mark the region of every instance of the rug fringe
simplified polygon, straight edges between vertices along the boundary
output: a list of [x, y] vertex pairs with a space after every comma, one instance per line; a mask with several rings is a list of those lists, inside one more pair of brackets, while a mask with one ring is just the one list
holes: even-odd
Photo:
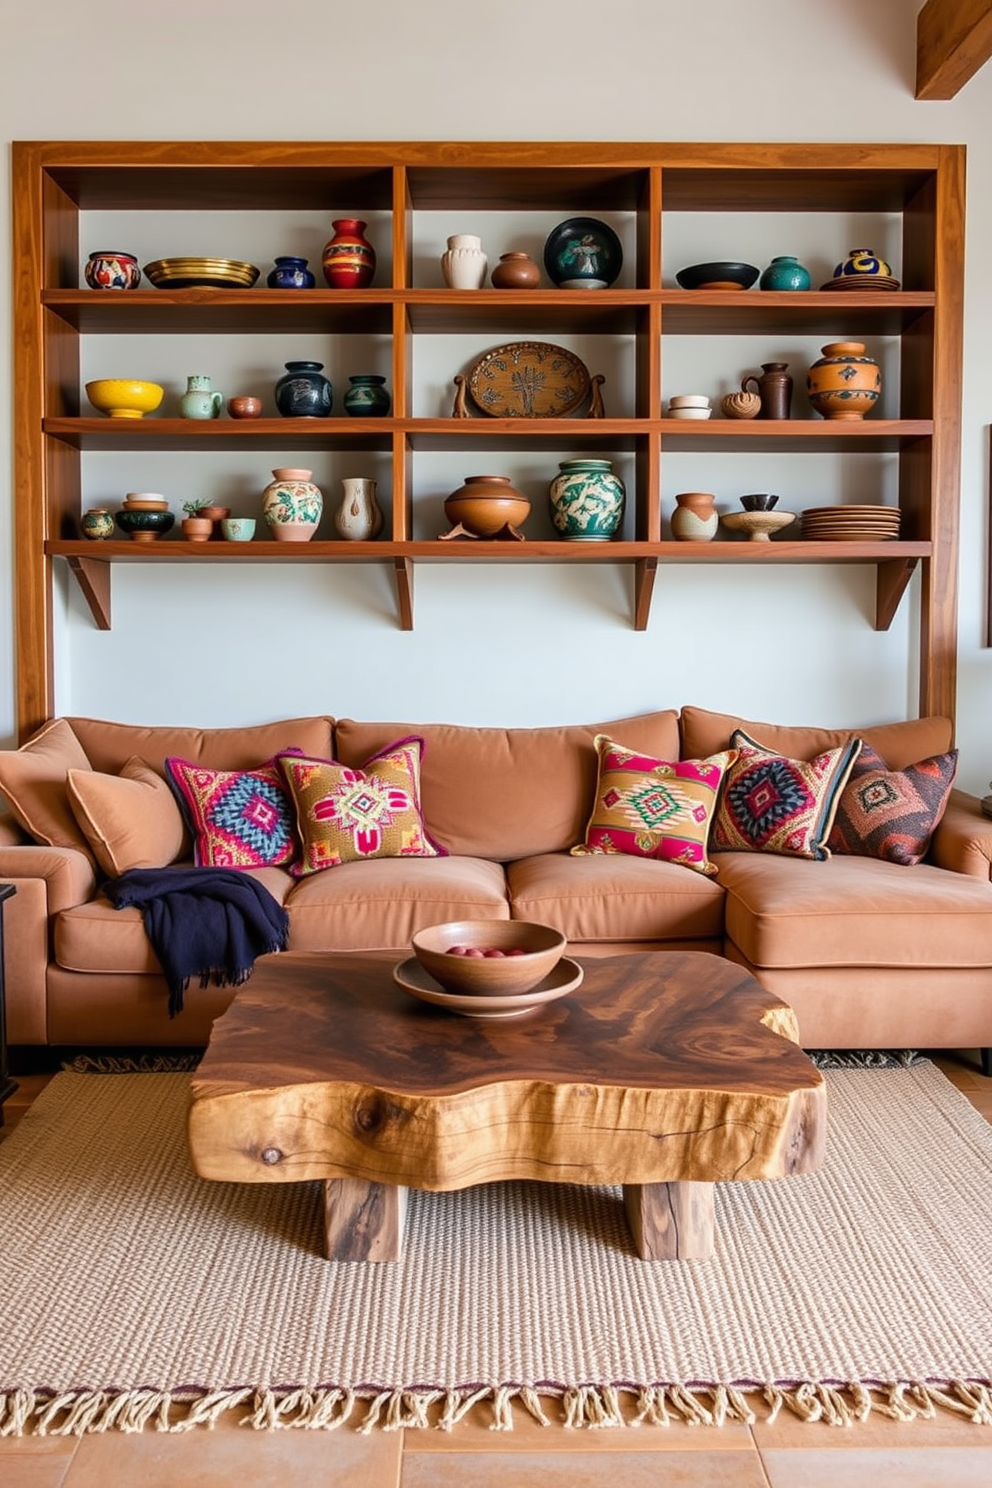
[[[53, 1395], [25, 1389], [0, 1392], [0, 1437], [43, 1436], [63, 1437], [114, 1431], [137, 1434], [148, 1428], [168, 1434], [212, 1427], [228, 1412], [241, 1412], [239, 1424], [255, 1430], [334, 1430], [351, 1421], [358, 1434], [409, 1429], [453, 1431], [478, 1404], [491, 1406], [491, 1431], [513, 1431], [515, 1407], [523, 1409], [542, 1426], [552, 1425], [541, 1398], [560, 1401], [560, 1424], [568, 1430], [637, 1428], [645, 1424], [666, 1427], [674, 1422], [718, 1428], [731, 1420], [751, 1425], [759, 1419], [753, 1404], [763, 1398], [766, 1424], [773, 1424], [783, 1407], [803, 1421], [850, 1429], [874, 1415], [905, 1422], [934, 1418], [944, 1409], [978, 1426], [992, 1426], [992, 1383], [956, 1379], [947, 1382], [844, 1383], [802, 1382], [794, 1385], [732, 1386], [593, 1384], [549, 1388], [514, 1384], [430, 1390], [414, 1388], [370, 1392], [336, 1387], [282, 1391], [246, 1388], [210, 1392], [190, 1401], [187, 1394], [143, 1389], [125, 1392], [77, 1391]], [[633, 1399], [630, 1419], [623, 1413], [624, 1396]], [[360, 1424], [353, 1423], [360, 1400], [366, 1408]]]

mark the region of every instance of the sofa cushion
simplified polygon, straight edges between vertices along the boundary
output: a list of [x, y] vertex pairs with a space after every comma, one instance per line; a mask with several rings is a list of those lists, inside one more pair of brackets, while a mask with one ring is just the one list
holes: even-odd
[[167, 774], [181, 804], [193, 838], [193, 853], [195, 865], [240, 869], [288, 866], [297, 858], [299, 849], [296, 833], [294, 807], [275, 757], [246, 770], [217, 770], [171, 755], [165, 761]]
[[445, 854], [425, 830], [420, 801], [420, 771], [423, 743], [419, 737], [411, 736], [397, 740], [355, 768], [330, 760], [283, 754], [278, 757], [292, 803], [302, 851], [290, 870], [297, 877], [356, 861], [385, 857], [431, 858]]
[[340, 951], [386, 949], [407, 954], [413, 934], [426, 926], [462, 919], [508, 919], [509, 909], [502, 867], [484, 860], [445, 856], [425, 859], [379, 858], [343, 863], [332, 872], [314, 873], [296, 881], [285, 904], [290, 916], [289, 950]]
[[72, 811], [67, 794], [67, 779], [69, 770], [90, 770], [91, 761], [66, 719], [54, 719], [45, 725], [18, 750], [0, 751], [0, 788], [12, 815], [34, 841], [45, 846], [78, 848], [89, 854], [88, 842]]
[[454, 725], [338, 720], [335, 731], [335, 756], [345, 763], [356, 765], [403, 733], [415, 733], [425, 739], [422, 786], [423, 811], [428, 830], [451, 854], [507, 861], [539, 853], [566, 851], [583, 837], [598, 773], [594, 736], [603, 732], [622, 739], [628, 747], [665, 759], [678, 758], [678, 721], [676, 712], [667, 710], [600, 724], [537, 728], [491, 728]]
[[847, 966], [992, 967], [992, 884], [921, 864], [908, 871], [896, 864], [868, 858], [836, 856], [821, 862], [745, 853], [717, 855], [718, 881], [726, 890], [726, 935], [752, 964], [763, 967]]
[[102, 872], [113, 877], [134, 868], [151, 868], [169, 865], [181, 856], [188, 856], [189, 840], [182, 814], [168, 784], [142, 760], [135, 756], [126, 762], [118, 776], [90, 770], [70, 770], [66, 779], [69, 803]]
[[576, 858], [568, 854], [541, 854], [508, 864], [506, 872], [513, 918], [548, 924], [562, 931], [570, 942], [634, 942], [703, 939], [721, 936], [723, 925], [723, 892], [716, 880], [659, 860], [606, 854]]
[[331, 752], [333, 719], [324, 715], [284, 719], [254, 726], [206, 729], [180, 726], [131, 725], [84, 717], [67, 718], [93, 769], [116, 774], [130, 756], [138, 755], [165, 777], [165, 758], [176, 756], [206, 767], [228, 770], [248, 769], [284, 750], [294, 747], [321, 757]]
[[860, 739], [824, 752], [807, 761], [781, 756], [762, 746], [741, 731], [735, 731], [732, 741], [738, 755], [728, 769], [713, 825], [711, 843], [713, 851], [742, 850], [818, 859], [828, 856], [827, 843], [839, 799], [861, 747]]
[[924, 859], [933, 833], [944, 812], [957, 770], [958, 750], [953, 750], [897, 771], [889, 771], [883, 758], [869, 745], [864, 743], [841, 796], [828, 844], [831, 851], [880, 858], [907, 866], [913, 866]]
[[946, 718], [932, 717], [858, 728], [835, 729], [773, 725], [689, 706], [683, 708], [680, 716], [682, 757], [694, 758], [706, 756], [730, 747], [733, 734], [739, 728], [769, 749], [786, 756], [807, 761], [827, 750], [838, 748], [856, 738], [865, 739], [886, 761], [890, 769], [902, 769], [916, 761], [947, 751], [952, 743], [952, 723]]
[[724, 773], [737, 756], [735, 751], [726, 751], [704, 760], [670, 761], [635, 752], [602, 733], [594, 738], [598, 759], [598, 775], [593, 804], [583, 843], [570, 849], [573, 855], [608, 853], [653, 858], [672, 862], [705, 874], [715, 873], [706, 852], [710, 826]]

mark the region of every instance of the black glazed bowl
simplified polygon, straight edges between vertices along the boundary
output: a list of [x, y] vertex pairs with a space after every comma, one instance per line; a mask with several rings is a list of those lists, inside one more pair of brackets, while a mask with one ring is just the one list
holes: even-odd
[[121, 510], [114, 514], [117, 525], [132, 538], [139, 541], [151, 541], [170, 531], [175, 524], [175, 515], [169, 511], [133, 510]]
[[689, 290], [698, 289], [750, 289], [758, 279], [760, 271], [757, 267], [745, 263], [717, 261], [709, 263], [693, 265], [680, 270], [676, 275], [677, 282], [681, 288]]
[[745, 511], [770, 511], [775, 507], [779, 499], [778, 494], [745, 494], [739, 498], [741, 505]]

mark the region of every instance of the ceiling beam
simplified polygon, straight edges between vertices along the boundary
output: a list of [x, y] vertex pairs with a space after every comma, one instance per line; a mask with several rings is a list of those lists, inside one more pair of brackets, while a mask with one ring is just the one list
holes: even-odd
[[992, 55], [992, 0], [927, 0], [917, 16], [917, 69], [915, 98], [922, 100], [951, 100]]

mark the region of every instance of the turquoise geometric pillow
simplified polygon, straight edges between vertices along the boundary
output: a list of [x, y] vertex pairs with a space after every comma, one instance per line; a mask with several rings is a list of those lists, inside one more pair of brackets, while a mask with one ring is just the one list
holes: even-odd
[[764, 748], [739, 729], [732, 734], [731, 745], [738, 750], [738, 759], [728, 769], [713, 825], [710, 846], [713, 851], [757, 851], [822, 860], [830, 855], [827, 843], [841, 796], [862, 745], [860, 739], [823, 753], [809, 762], [782, 757]]
[[243, 869], [290, 865], [300, 849], [295, 830], [295, 812], [280, 769], [274, 758], [251, 770], [224, 771], [207, 768], [177, 757], [166, 758], [166, 771], [194, 837], [194, 860], [197, 865]]

